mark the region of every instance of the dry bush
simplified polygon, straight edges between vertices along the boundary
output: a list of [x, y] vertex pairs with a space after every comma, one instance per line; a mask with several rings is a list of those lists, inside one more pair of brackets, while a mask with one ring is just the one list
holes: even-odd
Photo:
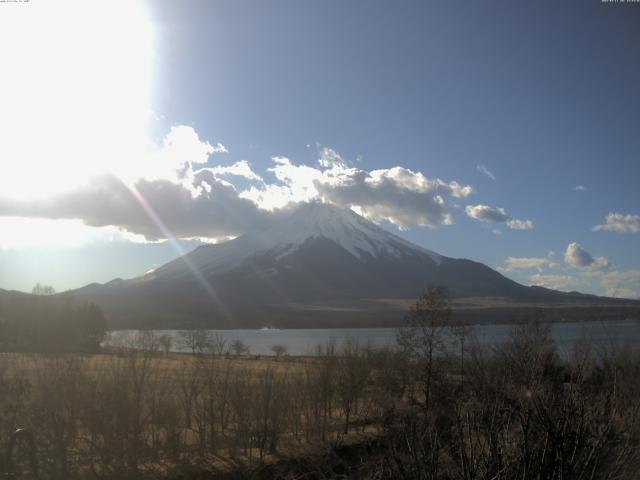
[[363, 397], [368, 383], [371, 372], [371, 368], [369, 356], [370, 349], [362, 347], [357, 341], [349, 340], [344, 347], [342, 353], [337, 361], [337, 373], [336, 377], [337, 389], [337, 397], [344, 420], [344, 434], [348, 433], [350, 422], [353, 416], [359, 416], [359, 410], [363, 405], [364, 401]]
[[406, 411], [397, 417], [387, 432], [389, 456], [381, 465], [385, 478], [426, 479], [446, 478], [477, 479], [633, 479], [638, 467], [638, 444], [640, 440], [640, 357], [629, 350], [609, 352], [599, 357], [594, 356], [586, 343], [578, 342], [566, 361], [559, 358], [550, 339], [548, 327], [537, 322], [515, 327], [507, 343], [493, 349], [472, 348], [466, 366], [466, 381], [462, 384], [453, 377], [444, 377], [444, 383], [433, 389], [432, 407], [427, 410]]

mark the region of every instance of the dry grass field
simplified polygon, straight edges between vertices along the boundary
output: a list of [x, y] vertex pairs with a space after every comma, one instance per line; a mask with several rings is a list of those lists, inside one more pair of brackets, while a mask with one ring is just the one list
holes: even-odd
[[[40, 479], [332, 478], [477, 479], [601, 478], [632, 479], [637, 468], [640, 437], [640, 357], [633, 351], [613, 351], [596, 356], [587, 344], [577, 344], [567, 360], [558, 359], [546, 328], [535, 324], [515, 328], [511, 339], [499, 349], [480, 348], [469, 341], [447, 351], [439, 342], [440, 328], [435, 326], [413, 331], [413, 347], [404, 341], [394, 350], [373, 350], [352, 342], [339, 352], [327, 344], [313, 357], [270, 357], [165, 353], [151, 337], [141, 337], [136, 348], [122, 348], [95, 354], [0, 354], [0, 445], [7, 445], [12, 431], [23, 426], [34, 434]], [[32, 478], [28, 445], [17, 445], [17, 478]]]
[[191, 355], [162, 353], [153, 347], [93, 354], [0, 354], [0, 443], [6, 446], [10, 432], [24, 426], [35, 434], [41, 476], [47, 478], [163, 478], [194, 469], [224, 471], [242, 466], [264, 464], [284, 457], [304, 455], [374, 432], [371, 426], [358, 424], [364, 419], [379, 416], [382, 406], [372, 397], [371, 368], [364, 360], [364, 353], [354, 352], [349, 366], [344, 356], [330, 355], [330, 362], [314, 358]]

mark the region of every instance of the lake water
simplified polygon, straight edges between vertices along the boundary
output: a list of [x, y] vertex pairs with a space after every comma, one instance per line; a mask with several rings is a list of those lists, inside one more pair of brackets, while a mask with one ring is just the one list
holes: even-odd
[[[396, 341], [396, 328], [362, 328], [360, 329], [288, 329], [276, 330], [209, 330], [214, 334], [220, 334], [229, 343], [237, 339], [242, 340], [249, 348], [252, 355], [272, 355], [272, 345], [284, 345], [290, 355], [313, 355], [318, 345], [325, 345], [329, 342], [335, 342], [338, 348], [348, 339], [356, 339], [362, 343], [368, 343], [375, 347], [394, 346]], [[551, 333], [560, 353], [568, 351], [577, 340], [584, 339], [591, 340], [596, 349], [627, 346], [640, 348], [640, 322], [633, 320], [595, 322], [597, 321], [557, 323], [551, 325]], [[472, 336], [482, 345], [499, 344], [507, 339], [513, 327], [507, 324], [498, 325], [480, 325], [472, 327]], [[138, 335], [138, 330], [118, 330], [112, 332], [106, 344], [121, 345], [130, 342]], [[153, 330], [156, 335], [168, 335], [173, 338], [172, 351], [187, 351], [181, 344], [178, 330]]]

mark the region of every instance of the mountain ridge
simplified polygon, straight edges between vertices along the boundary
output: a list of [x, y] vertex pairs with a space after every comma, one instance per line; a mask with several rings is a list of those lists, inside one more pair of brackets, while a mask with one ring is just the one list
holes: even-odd
[[[411, 243], [381, 228], [352, 211], [325, 204], [312, 203], [303, 205], [281, 220], [267, 228], [254, 230], [227, 242], [201, 246], [189, 253], [139, 277], [126, 280], [113, 280], [101, 286], [92, 284], [74, 291], [74, 295], [101, 305], [117, 326], [161, 325], [166, 326], [203, 325], [229, 328], [265, 324], [295, 326], [316, 326], [337, 323], [343, 325], [392, 324], [402, 319], [402, 309], [381, 306], [376, 298], [415, 299], [428, 285], [439, 284], [447, 286], [453, 298], [503, 298], [508, 305], [501, 315], [525, 305], [564, 305], [562, 319], [568, 315], [566, 305], [600, 304], [618, 307], [631, 301], [564, 292], [521, 285], [483, 264], [472, 260], [446, 257]], [[496, 316], [495, 312], [484, 310], [484, 314]], [[480, 318], [482, 308], [475, 315]]]

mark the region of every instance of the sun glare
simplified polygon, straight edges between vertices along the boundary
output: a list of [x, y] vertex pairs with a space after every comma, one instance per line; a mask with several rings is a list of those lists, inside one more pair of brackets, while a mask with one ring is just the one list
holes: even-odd
[[150, 109], [150, 94], [152, 67], [152, 29], [142, 2], [130, 1], [58, 1], [7, 4], [0, 17], [0, 57], [2, 61], [2, 88], [0, 92], [0, 130], [2, 137], [0, 144], [0, 193], [15, 198], [44, 197], [79, 185], [94, 175], [110, 172], [126, 176], [135, 162], [135, 157], [144, 155], [148, 147], [146, 130]]
[[142, 236], [120, 231], [117, 227], [94, 227], [85, 225], [80, 219], [49, 219], [14, 217], [0, 217], [0, 250], [13, 250], [26, 249], [34, 247], [44, 247], [65, 248], [78, 247], [93, 242], [118, 240], [141, 243], [146, 241]]

